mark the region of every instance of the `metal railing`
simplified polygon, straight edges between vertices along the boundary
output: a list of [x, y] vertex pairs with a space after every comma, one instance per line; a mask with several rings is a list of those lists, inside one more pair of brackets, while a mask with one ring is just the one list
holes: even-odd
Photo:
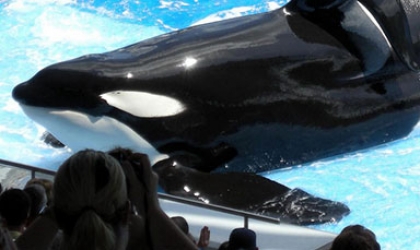
[[251, 213], [240, 210], [230, 208], [206, 203], [193, 200], [176, 196], [166, 194], [162, 193], [158, 193], [160, 199], [174, 201], [179, 203], [191, 205], [211, 210], [229, 214], [238, 216], [243, 217], [244, 221], [244, 227], [248, 228], [249, 223], [249, 219], [253, 219], [266, 222], [278, 224], [280, 223], [280, 219], [272, 217], [265, 216]]
[[[206, 209], [224, 213], [237, 216], [243, 217], [244, 221], [244, 227], [248, 228], [249, 223], [249, 219], [255, 219], [255, 220], [278, 224], [280, 223], [280, 219], [275, 218], [251, 213], [243, 211], [222, 206], [215, 205], [184, 198], [172, 195], [162, 193], [158, 193], [159, 198], [161, 199], [194, 206]], [[37, 173], [39, 173], [50, 176], [52, 179], [55, 175], [55, 171], [40, 168], [23, 164], [5, 160], [0, 158], [0, 167], [18, 168], [26, 170], [30, 172], [31, 178], [37, 177]]]
[[0, 168], [1, 166], [6, 167], [10, 167], [22, 169], [29, 171], [31, 174], [31, 178], [35, 178], [36, 177], [36, 173], [41, 173], [47, 175], [53, 176], [55, 175], [55, 171], [39, 168], [23, 164], [5, 160], [4, 159], [0, 159]]

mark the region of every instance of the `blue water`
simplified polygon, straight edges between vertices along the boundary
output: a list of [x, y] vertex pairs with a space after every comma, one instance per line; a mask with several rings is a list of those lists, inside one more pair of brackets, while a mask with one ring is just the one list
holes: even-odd
[[[219, 20], [232, 17], [265, 11], [281, 6], [286, 1], [229, 0], [139, 1], [133, 0], [111, 1], [31, 0], [0, 0], [0, 149], [0, 158], [11, 160], [46, 168], [55, 169], [71, 152], [66, 149], [55, 149], [45, 145], [39, 139], [44, 130], [26, 117], [11, 97], [11, 91], [15, 85], [30, 78], [39, 70], [52, 63], [69, 59], [91, 53], [103, 52], [134, 43], [146, 38], [199, 23]], [[377, 235], [383, 249], [420, 249], [420, 240], [416, 238], [420, 233], [420, 186], [417, 182], [420, 178], [420, 126], [416, 128], [408, 137], [393, 143], [368, 150], [325, 160], [287, 170], [269, 172], [264, 175], [291, 187], [298, 187], [322, 197], [344, 202], [352, 209], [352, 213], [340, 222], [314, 228], [338, 233], [346, 225], [358, 223], [371, 228]]]

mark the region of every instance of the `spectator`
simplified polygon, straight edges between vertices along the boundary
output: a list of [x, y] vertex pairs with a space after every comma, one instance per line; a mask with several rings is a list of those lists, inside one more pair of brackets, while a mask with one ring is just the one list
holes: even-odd
[[39, 184], [43, 186], [44, 187], [47, 198], [47, 203], [46, 205], [52, 204], [53, 200], [53, 181], [47, 179], [37, 178], [32, 178], [34, 179], [30, 179], [26, 184], [25, 187], [35, 184]]
[[164, 212], [160, 207], [157, 193], [158, 183], [158, 176], [153, 172], [147, 155], [139, 153], [135, 153], [128, 149], [122, 148], [116, 148], [108, 153], [119, 161], [125, 172], [127, 180], [128, 192], [128, 196], [139, 215], [144, 221], [146, 235], [149, 248], [156, 249], [198, 249], [193, 243]]
[[376, 240], [376, 235], [370, 230], [360, 225], [352, 225], [344, 228], [340, 233], [334, 240], [330, 249], [331, 250], [379, 250], [381, 249], [379, 244]]
[[258, 250], [258, 248], [256, 242], [256, 234], [253, 230], [246, 228], [236, 228], [232, 230], [232, 231], [229, 238], [228, 249], [231, 250]]
[[194, 237], [190, 234], [189, 230], [189, 226], [185, 218], [181, 216], [175, 216], [171, 217], [171, 220], [180, 228], [182, 232], [188, 236], [194, 243], [196, 243]]
[[29, 216], [26, 223], [26, 227], [27, 227], [31, 224], [33, 220], [37, 218], [40, 213], [42, 213], [46, 206], [47, 202], [47, 198], [45, 190], [43, 186], [39, 184], [33, 184], [26, 186], [24, 189], [25, 193], [27, 193], [31, 201], [31, 207]]
[[210, 232], [207, 226], [205, 226], [201, 229], [200, 233], [199, 240], [197, 243], [194, 238], [189, 231], [189, 227], [188, 223], [184, 217], [180, 216], [174, 216], [170, 218], [181, 230], [185, 234], [196, 244], [199, 249], [201, 249], [206, 248], [209, 244]]
[[25, 229], [25, 225], [29, 215], [31, 206], [31, 202], [29, 197], [23, 190], [19, 189], [9, 189], [0, 194], [0, 216], [2, 217], [4, 225], [9, 231], [11, 235], [13, 240], [19, 237]]
[[122, 170], [119, 164], [112, 158], [101, 152], [90, 150], [86, 150], [77, 153], [72, 156], [63, 163], [58, 170], [56, 175], [53, 189], [54, 191], [54, 209], [57, 223], [59, 227], [63, 232], [63, 238], [59, 249], [101, 249], [106, 250], [125, 249], [128, 237], [128, 214], [129, 210], [124, 172]]
[[218, 250], [229, 250], [229, 241], [227, 241], [223, 242], [219, 247]]
[[[123, 167], [111, 156], [102, 152], [93, 150], [83, 150], [73, 155], [62, 164], [56, 174], [54, 185], [54, 203], [47, 209], [47, 213], [34, 221], [17, 242], [18, 249], [44, 250], [49, 248], [56, 243], [58, 227], [62, 230], [62, 239], [59, 245], [59, 250], [72, 249], [99, 249], [103, 250], [144, 249], [176, 249], [195, 250], [196, 247], [161, 210], [157, 198], [157, 177], [152, 173], [147, 156], [140, 154], [130, 155], [129, 159], [122, 159]], [[138, 211], [139, 216], [132, 214], [132, 207]], [[129, 191], [127, 192], [127, 181], [129, 181]], [[128, 202], [130, 197], [132, 203]]]

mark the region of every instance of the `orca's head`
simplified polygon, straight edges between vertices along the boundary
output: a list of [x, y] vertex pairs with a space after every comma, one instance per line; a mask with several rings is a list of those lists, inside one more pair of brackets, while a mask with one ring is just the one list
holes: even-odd
[[53, 65], [40, 71], [29, 80], [16, 86], [13, 90], [12, 96], [19, 104], [28, 106], [50, 108], [56, 108], [78, 110], [92, 114], [99, 113], [106, 113], [109, 109], [104, 100], [100, 96], [101, 87], [96, 82], [93, 75], [82, 71], [75, 71], [57, 68]]
[[[106, 151], [118, 146], [130, 148], [137, 151], [147, 153], [153, 163], [154, 162], [167, 156], [158, 152], [149, 141], [122, 121], [114, 118], [109, 114], [119, 109], [124, 113], [139, 117], [160, 117], [169, 116], [183, 111], [183, 106], [177, 101], [166, 96], [154, 95], [142, 90], [134, 91], [124, 89], [124, 85], [115, 84], [116, 79], [103, 77], [96, 70], [87, 70], [83, 65], [88, 59], [82, 58], [53, 65], [42, 70], [29, 80], [16, 86], [13, 90], [12, 96], [20, 105], [26, 115], [46, 129], [60, 141], [74, 151], [89, 148]], [[169, 108], [164, 108], [166, 104]]]

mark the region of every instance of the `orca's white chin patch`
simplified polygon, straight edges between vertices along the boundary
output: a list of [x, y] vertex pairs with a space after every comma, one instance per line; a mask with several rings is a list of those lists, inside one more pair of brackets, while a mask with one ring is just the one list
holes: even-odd
[[170, 97], [143, 92], [133, 91], [113, 91], [115, 92], [110, 92], [100, 95], [108, 104], [133, 115], [139, 117], [149, 118], [158, 117], [165, 117], [177, 115], [185, 110], [185, 107], [182, 103], [175, 99]]
[[115, 119], [106, 116], [94, 117], [83, 113], [70, 110], [65, 110], [50, 108], [45, 108], [29, 106], [20, 104], [26, 115], [46, 129], [59, 140], [73, 151], [76, 152], [87, 148], [104, 151], [108, 151], [118, 146], [121, 147], [129, 148], [135, 151], [144, 153], [148, 155], [152, 164], [158, 161], [168, 157], [168, 156], [160, 153], [147, 141], [129, 127]]

